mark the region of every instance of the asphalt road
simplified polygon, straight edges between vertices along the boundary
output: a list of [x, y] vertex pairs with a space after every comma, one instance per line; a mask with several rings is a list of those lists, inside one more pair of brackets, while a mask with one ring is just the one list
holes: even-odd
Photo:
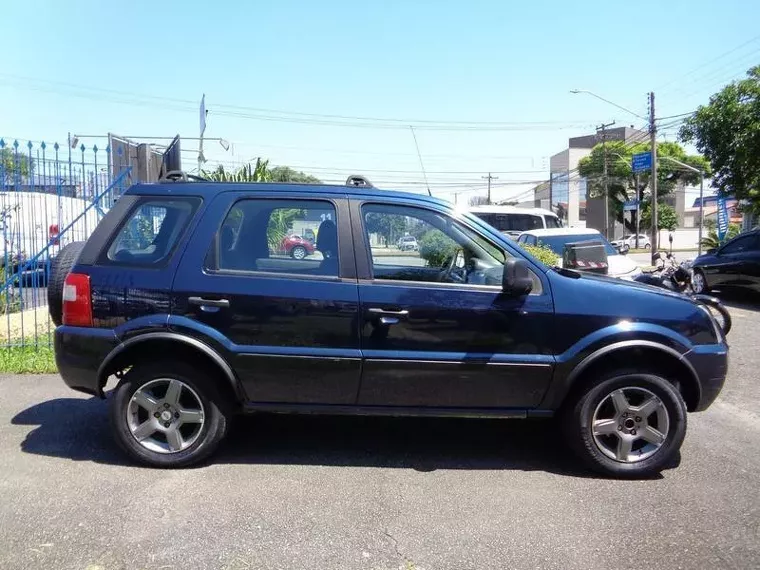
[[580, 469], [562, 447], [549, 422], [298, 417], [241, 418], [220, 454], [207, 466], [180, 471], [161, 471], [129, 465], [110, 439], [105, 403], [67, 390], [56, 376], [0, 378], [0, 568], [152, 569], [219, 568], [346, 569], [629, 568], [747, 568], [760, 566], [760, 427], [757, 336], [760, 306], [734, 308], [730, 376], [719, 401], [706, 412], [692, 415], [680, 465], [653, 480], [621, 481], [598, 478]]

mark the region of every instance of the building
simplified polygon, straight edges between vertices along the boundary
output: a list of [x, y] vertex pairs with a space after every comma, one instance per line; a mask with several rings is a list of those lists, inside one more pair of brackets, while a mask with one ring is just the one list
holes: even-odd
[[[590, 154], [594, 146], [602, 142], [601, 134], [595, 134], [573, 137], [568, 140], [568, 148], [550, 157], [550, 182], [538, 185], [535, 189], [534, 203], [538, 207], [550, 209], [558, 215], [565, 225], [581, 227], [589, 226], [603, 231], [603, 223], [604, 215], [603, 208], [599, 208], [599, 204], [590, 204], [587, 195], [587, 181], [576, 173], [580, 160]], [[606, 130], [606, 141], [639, 142], [647, 137], [646, 132], [629, 127], [620, 127]]]

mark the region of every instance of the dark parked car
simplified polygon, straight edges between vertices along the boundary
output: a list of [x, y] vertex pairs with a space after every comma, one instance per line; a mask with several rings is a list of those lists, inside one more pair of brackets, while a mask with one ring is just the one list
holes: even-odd
[[760, 230], [754, 230], [739, 235], [718, 248], [696, 258], [691, 265], [692, 273], [692, 287], [696, 293], [704, 293], [714, 288], [735, 287], [745, 288], [760, 292]]
[[[55, 331], [56, 358], [63, 379], [71, 388], [104, 398], [107, 379], [114, 375], [119, 381], [110, 396], [111, 419], [116, 441], [137, 461], [160, 467], [183, 467], [209, 457], [224, 437], [235, 412], [271, 412], [560, 419], [569, 445], [592, 469], [618, 476], [646, 476], [670, 465], [685, 436], [687, 411], [703, 411], [717, 398], [726, 377], [728, 346], [710, 311], [684, 296], [621, 280], [546, 267], [486, 223], [437, 199], [364, 187], [178, 182], [133, 186], [106, 215], [85, 244], [69, 245], [59, 256], [52, 292], [62, 303], [52, 303], [53, 318], [64, 321]], [[296, 212], [321, 221], [315, 246], [322, 256], [296, 259], [273, 255], [267, 229]], [[373, 256], [372, 233], [388, 226], [432, 235], [424, 252], [400, 257]], [[130, 239], [129, 228], [135, 224], [156, 231], [138, 244]], [[234, 240], [219, 239], [231, 219], [238, 230]]]

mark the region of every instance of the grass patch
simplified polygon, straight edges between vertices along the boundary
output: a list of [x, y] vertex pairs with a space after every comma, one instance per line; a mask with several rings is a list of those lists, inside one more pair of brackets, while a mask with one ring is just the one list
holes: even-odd
[[55, 361], [54, 351], [48, 335], [43, 335], [36, 339], [32, 338], [26, 340], [23, 346], [19, 345], [6, 348], [0, 348], [0, 373], [11, 374], [20, 374], [25, 373], [40, 374], [57, 372], [57, 367]]

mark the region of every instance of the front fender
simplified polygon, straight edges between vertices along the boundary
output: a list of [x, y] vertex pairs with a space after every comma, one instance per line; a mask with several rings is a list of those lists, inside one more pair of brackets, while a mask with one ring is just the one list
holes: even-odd
[[585, 370], [600, 359], [618, 351], [634, 348], [644, 348], [658, 351], [681, 362], [694, 378], [698, 379], [696, 372], [684, 355], [694, 347], [688, 338], [670, 329], [656, 324], [628, 322], [623, 321], [596, 331], [579, 340], [562, 354], [557, 355], [553, 381], [540, 407], [544, 409], [557, 409], [574, 384]]

